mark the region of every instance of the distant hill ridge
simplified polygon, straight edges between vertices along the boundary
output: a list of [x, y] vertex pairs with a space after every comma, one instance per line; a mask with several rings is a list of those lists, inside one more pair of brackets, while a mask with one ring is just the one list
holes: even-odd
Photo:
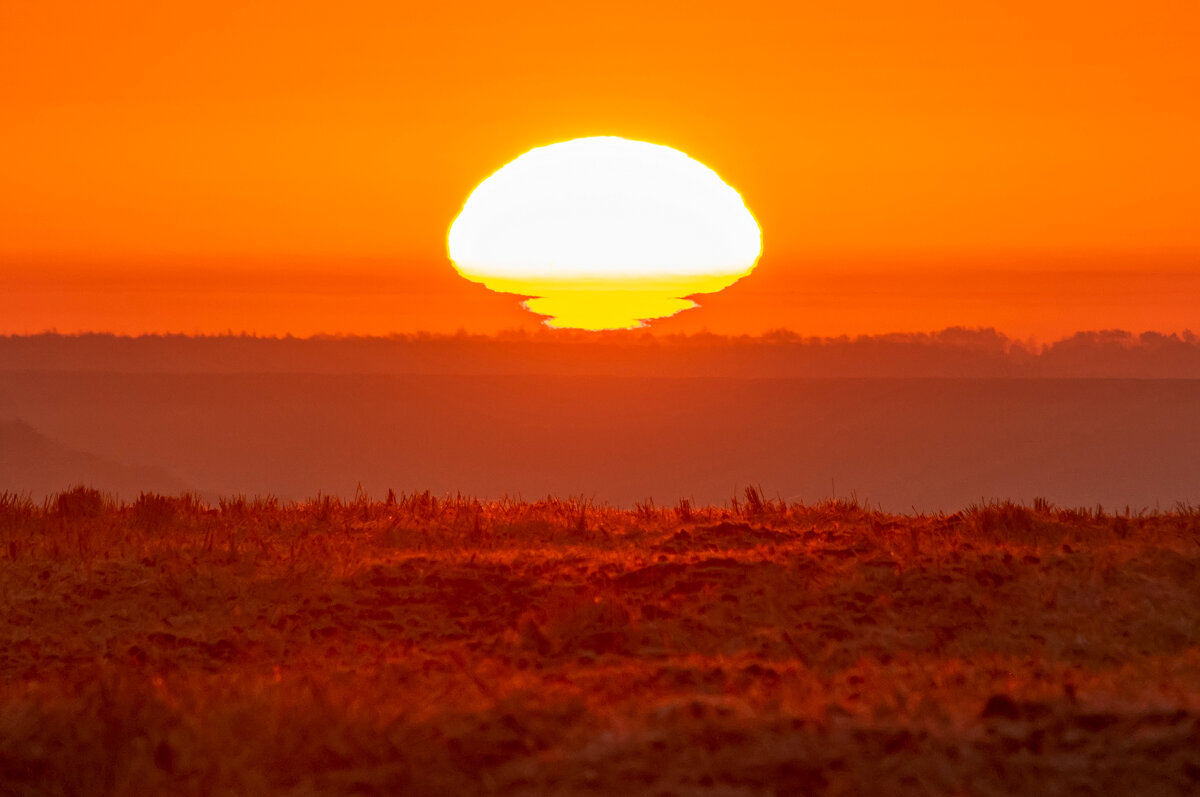
[[161, 468], [131, 466], [100, 456], [71, 449], [50, 439], [22, 420], [0, 421], [0, 490], [30, 495], [39, 501], [75, 485], [85, 485], [132, 501], [141, 491], [177, 494], [186, 490], [187, 485]]

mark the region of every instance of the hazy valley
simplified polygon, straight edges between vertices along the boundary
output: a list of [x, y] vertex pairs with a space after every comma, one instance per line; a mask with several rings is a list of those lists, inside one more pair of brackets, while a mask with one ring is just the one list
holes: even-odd
[[[573, 496], [629, 507], [640, 501], [720, 503], [749, 484], [788, 501], [850, 496], [890, 511], [957, 509], [982, 500], [1046, 498], [1061, 505], [1151, 508], [1200, 501], [1194, 452], [1200, 449], [1200, 380], [657, 378], [646, 377], [357, 374], [195, 374], [7, 372], [0, 379], [0, 419], [19, 419], [46, 439], [36, 444], [8, 424], [0, 462], [9, 489], [44, 495], [81, 481], [134, 498], [138, 489], [188, 489], [206, 496], [245, 494], [304, 500], [319, 493], [352, 497], [360, 487], [377, 497], [391, 490], [467, 494], [483, 498]], [[94, 459], [64, 458], [58, 449], [84, 452]]]

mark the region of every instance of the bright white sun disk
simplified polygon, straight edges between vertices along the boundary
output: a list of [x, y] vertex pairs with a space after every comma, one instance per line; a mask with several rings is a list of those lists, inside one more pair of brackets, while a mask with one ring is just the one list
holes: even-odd
[[[646, 294], [629, 303], [629, 296], [654, 292], [673, 303], [659, 315], [668, 315], [693, 304], [680, 297], [720, 290], [751, 271], [762, 249], [759, 228], [737, 192], [708, 167], [669, 147], [612, 137], [592, 137], [532, 149], [485, 180], [472, 193], [449, 231], [449, 254], [460, 274], [497, 290], [544, 298], [541, 310], [531, 301], [530, 308], [540, 312], [570, 292], [573, 306], [590, 302], [597, 307], [587, 312], [576, 310], [551, 320], [551, 325], [592, 327], [635, 326], [652, 311]], [[622, 301], [630, 305], [624, 313], [616, 306]]]

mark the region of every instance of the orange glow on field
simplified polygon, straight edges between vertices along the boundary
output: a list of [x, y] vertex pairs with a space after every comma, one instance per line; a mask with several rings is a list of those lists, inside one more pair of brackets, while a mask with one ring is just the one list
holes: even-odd
[[590, 137], [533, 149], [490, 176], [474, 190], [448, 233], [448, 252], [460, 274], [495, 291], [529, 296], [528, 309], [547, 316], [550, 326], [596, 330], [636, 327], [644, 320], [672, 315], [696, 305], [684, 297], [723, 290], [751, 271], [761, 251], [759, 228], [737, 192], [702, 164], [669, 147], [615, 137]]

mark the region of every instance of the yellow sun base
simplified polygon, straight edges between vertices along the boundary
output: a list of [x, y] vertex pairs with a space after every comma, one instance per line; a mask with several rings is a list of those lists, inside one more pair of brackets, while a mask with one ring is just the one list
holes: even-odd
[[623, 329], [641, 326], [648, 320], [670, 316], [697, 305], [688, 299], [653, 294], [624, 291], [608, 292], [584, 292], [557, 294], [530, 299], [524, 305], [532, 312], [549, 317], [545, 323], [551, 327], [590, 330]]
[[530, 297], [524, 304], [530, 311], [548, 317], [545, 322], [549, 327], [591, 330], [625, 329], [644, 326], [646, 321], [667, 317], [697, 306], [695, 302], [685, 297], [720, 291], [736, 282], [742, 275], [694, 275], [652, 279], [640, 278], [576, 280], [524, 280], [472, 276], [464, 273], [468, 278], [483, 284], [491, 290]]

